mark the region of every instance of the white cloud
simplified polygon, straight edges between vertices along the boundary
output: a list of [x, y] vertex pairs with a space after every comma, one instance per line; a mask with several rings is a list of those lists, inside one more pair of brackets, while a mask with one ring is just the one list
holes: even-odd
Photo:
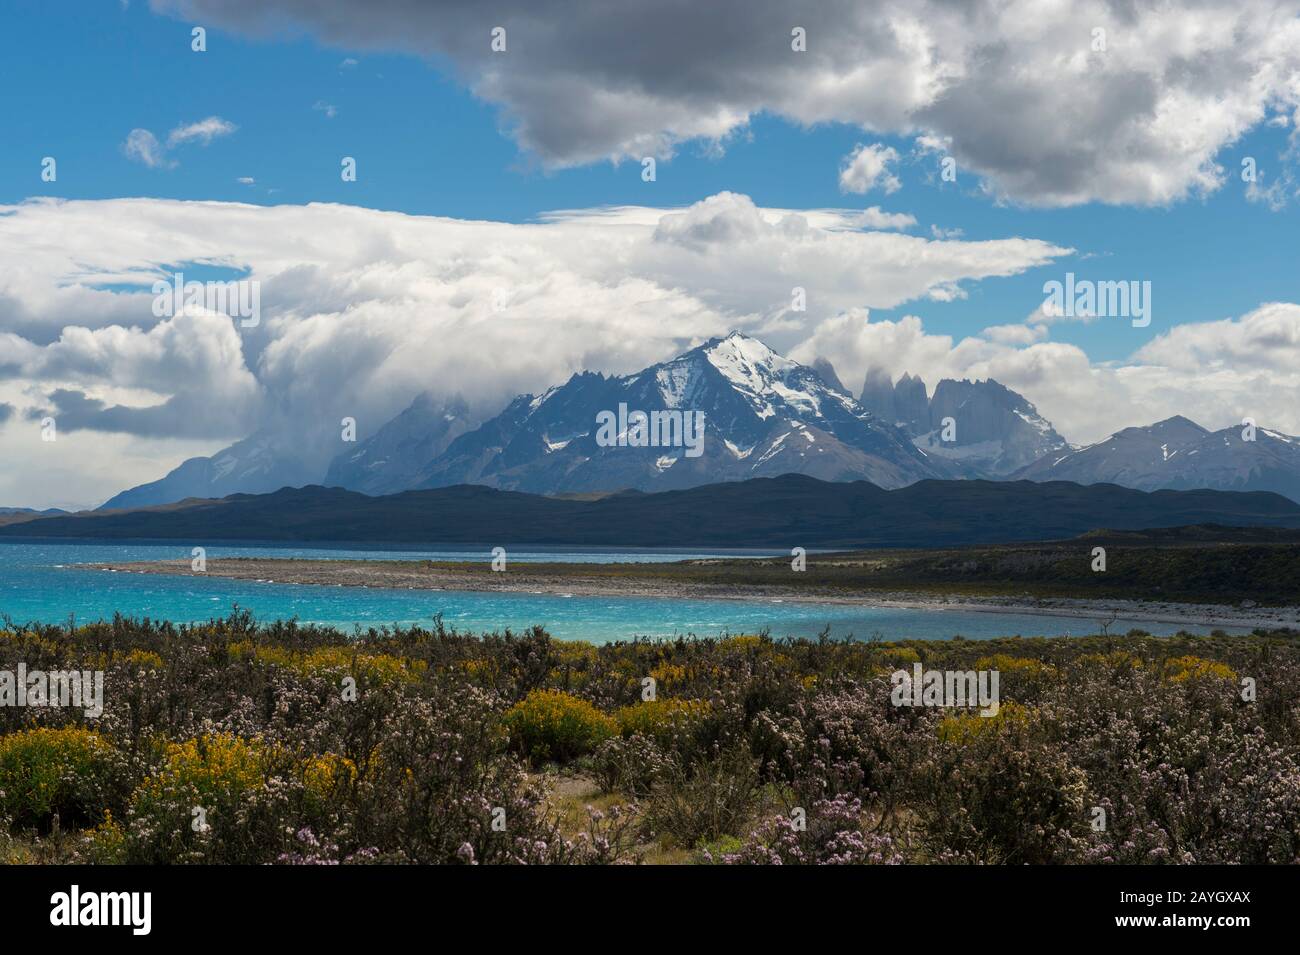
[[128, 157], [151, 168], [173, 168], [178, 165], [176, 161], [169, 158], [168, 153], [177, 147], [196, 142], [203, 146], [209, 145], [214, 138], [231, 134], [237, 129], [236, 125], [218, 117], [214, 116], [192, 123], [179, 125], [170, 132], [165, 145], [149, 130], [141, 128], [132, 129], [122, 147]]
[[215, 138], [232, 134], [238, 128], [232, 123], [215, 115], [199, 121], [178, 126], [169, 133], [167, 147], [171, 148], [191, 142], [197, 142], [205, 147]]
[[926, 332], [920, 319], [910, 315], [896, 321], [870, 321], [866, 311], [849, 312], [823, 321], [791, 355], [802, 362], [818, 356], [830, 359], [850, 388], [859, 385], [869, 369], [882, 368], [898, 378], [904, 371], [920, 375], [932, 391], [939, 378], [994, 378], [1029, 398], [1066, 438], [1077, 443], [1096, 442], [1127, 426], [1145, 425], [1179, 413], [1213, 429], [1230, 426], [1251, 415], [1263, 426], [1296, 435], [1300, 429], [1300, 304], [1269, 303], [1237, 319], [1178, 325], [1119, 362], [1094, 363], [1078, 346], [1046, 340], [1046, 328], [1020, 325], [995, 326], [963, 339]]
[[980, 333], [983, 337], [995, 343], [1007, 345], [1028, 345], [1045, 340], [1048, 336], [1048, 329], [1043, 325], [1008, 324], [988, 327]]
[[[509, 53], [491, 52], [487, 24], [477, 7], [450, 0], [285, 0], [232, 4], [221, 0], [154, 0], [157, 10], [251, 34], [265, 34], [293, 22], [338, 48], [406, 51], [451, 66], [477, 95], [500, 106], [503, 127], [548, 167], [670, 154], [687, 139], [722, 144], [764, 111], [803, 125], [846, 122], [878, 136], [913, 136], [951, 152], [962, 176], [983, 177], [993, 196], [1056, 207], [1092, 201], [1160, 205], [1217, 190], [1226, 179], [1224, 151], [1250, 130], [1300, 106], [1300, 4], [1295, 0], [1192, 0], [1179, 4], [1022, 0], [876, 0], [829, 0], [791, 5], [789, 0], [664, 0], [658, 4], [577, 0], [567, 7], [564, 29], [555, 29], [554, 12], [529, 0], [503, 0], [493, 6], [493, 23], [508, 28]], [[789, 23], [807, 30], [807, 52], [791, 51]], [[1092, 50], [1093, 29], [1106, 29], [1106, 51]]]
[[[1263, 371], [1300, 374], [1300, 306], [1288, 303], [1268, 303], [1240, 318], [1209, 322], [1178, 325], [1140, 349], [1135, 357], [1144, 362], [1183, 372], [1230, 370], [1248, 376]], [[1292, 403], [1300, 408], [1300, 393], [1296, 393]]]
[[164, 149], [153, 133], [146, 129], [136, 128], [129, 133], [123, 145], [123, 149], [127, 157], [139, 162], [150, 168], [166, 168], [176, 165], [165, 157]]
[[890, 229], [903, 230], [916, 226], [916, 220], [914, 216], [904, 213], [888, 213], [875, 206], [871, 206], [862, 211], [858, 219], [862, 226], [873, 229], [892, 230]]
[[845, 160], [839, 175], [839, 184], [842, 191], [863, 194], [878, 187], [887, 193], [892, 193], [901, 188], [901, 182], [892, 170], [899, 160], [899, 154], [894, 148], [880, 144], [859, 144]]
[[337, 116], [337, 108], [333, 105], [322, 100], [315, 102], [312, 108], [316, 111], [322, 112], [327, 118], [332, 119]]

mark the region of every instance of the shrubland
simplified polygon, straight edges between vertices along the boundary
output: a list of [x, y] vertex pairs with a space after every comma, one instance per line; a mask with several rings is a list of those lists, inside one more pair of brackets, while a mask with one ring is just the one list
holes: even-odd
[[[475, 635], [442, 627], [352, 632], [279, 621], [263, 624], [240, 612], [194, 627], [126, 617], [83, 626], [5, 626], [0, 632], [0, 668], [103, 669], [105, 711], [95, 720], [72, 707], [0, 707], [0, 856], [11, 862], [322, 864], [691, 862], [723, 864], [829, 864], [1292, 863], [1300, 856], [1300, 633], [1258, 631], [1250, 636], [1125, 635], [980, 641], [774, 640], [761, 636], [588, 644], [554, 640], [543, 629]], [[1002, 702], [994, 718], [961, 708], [893, 706], [891, 673], [919, 662], [928, 670], [998, 669]]]

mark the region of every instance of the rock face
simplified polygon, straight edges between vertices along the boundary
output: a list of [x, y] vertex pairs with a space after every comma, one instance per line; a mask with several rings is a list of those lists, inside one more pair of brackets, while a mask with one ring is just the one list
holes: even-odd
[[1237, 426], [1212, 432], [1180, 415], [1147, 426], [1123, 429], [1106, 440], [1065, 454], [1047, 457], [1023, 468], [1015, 477], [1038, 481], [1068, 480], [1082, 484], [1111, 483], [1142, 490], [1171, 489], [1270, 490], [1300, 502], [1300, 438], [1257, 427], [1249, 441], [1247, 429]]
[[267, 433], [259, 432], [209, 457], [195, 457], [184, 462], [161, 479], [123, 491], [102, 505], [99, 510], [135, 508], [171, 503], [188, 498], [221, 498], [233, 493], [265, 493], [287, 486], [301, 486], [318, 479], [320, 473], [284, 450], [284, 442]]
[[841, 381], [830, 361], [824, 358], [817, 357], [810, 367], [830, 386], [837, 391], [846, 394], [851, 394]]
[[1068, 444], [1024, 397], [995, 381], [941, 380], [930, 398], [922, 379], [906, 373], [893, 385], [887, 371], [873, 368], [865, 378], [860, 404], [904, 430], [927, 455], [954, 477], [1001, 478], [1044, 456], [1070, 449]]
[[895, 389], [890, 374], [884, 368], [872, 368], [866, 375], [858, 402], [867, 410], [883, 421], [895, 424], [899, 421], [895, 401]]
[[427, 392], [417, 397], [409, 407], [352, 450], [340, 454], [331, 462], [323, 482], [325, 486], [337, 486], [373, 495], [394, 493], [408, 489], [418, 483], [424, 473], [453, 440], [468, 431], [476, 424], [463, 400], [457, 397], [443, 403]]
[[[430, 488], [469, 483], [540, 493], [675, 489], [754, 477], [796, 473], [832, 480], [865, 479], [888, 489], [944, 474], [900, 430], [869, 412], [812, 368], [781, 356], [756, 339], [735, 333], [710, 341], [671, 360], [622, 378], [584, 372], [540, 396], [520, 396], [495, 418], [454, 440], [426, 472], [418, 487]], [[692, 448], [683, 442], [638, 446], [628, 416], [634, 413], [703, 415], [703, 438]], [[615, 417], [614, 446], [602, 440], [598, 415]]]

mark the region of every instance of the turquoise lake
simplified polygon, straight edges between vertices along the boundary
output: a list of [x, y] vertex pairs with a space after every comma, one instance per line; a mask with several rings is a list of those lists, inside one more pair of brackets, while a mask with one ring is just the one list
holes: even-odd
[[[16, 622], [66, 623], [71, 615], [82, 623], [122, 614], [191, 623], [227, 615], [234, 605], [250, 610], [260, 619], [290, 618], [345, 627], [427, 624], [439, 613], [447, 625], [476, 632], [521, 629], [540, 623], [555, 637], [600, 642], [644, 636], [661, 637], [769, 632], [775, 637], [813, 637], [829, 626], [831, 636], [867, 639], [878, 633], [883, 639], [946, 639], [958, 634], [973, 640], [1015, 635], [1074, 635], [1099, 632], [1097, 619], [962, 611], [880, 608], [754, 600], [697, 600], [425, 591], [403, 591], [116, 573], [77, 567], [86, 563], [190, 558], [188, 545], [137, 543], [4, 541], [0, 543], [0, 613]], [[369, 559], [410, 559], [489, 560], [491, 548], [437, 547], [380, 550], [248, 544], [207, 546], [208, 559], [237, 556]], [[729, 551], [664, 552], [539, 549], [510, 553], [511, 561], [658, 561], [757, 553]], [[1179, 625], [1119, 620], [1109, 627], [1114, 634], [1136, 626], [1158, 635], [1177, 632]]]

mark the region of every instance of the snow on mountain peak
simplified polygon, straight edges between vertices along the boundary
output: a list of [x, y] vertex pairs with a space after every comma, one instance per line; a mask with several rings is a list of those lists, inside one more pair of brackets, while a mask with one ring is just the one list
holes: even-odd
[[738, 332], [732, 332], [728, 337], [711, 341], [701, 348], [705, 358], [737, 391], [749, 398], [760, 418], [769, 418], [776, 412], [771, 400], [776, 399], [800, 413], [821, 416], [820, 397], [814, 392], [826, 389], [811, 371], [806, 377], [796, 374], [806, 367], [775, 352], [764, 343]]
[[778, 373], [799, 367], [797, 363], [776, 353], [760, 340], [746, 336], [738, 331], [734, 331], [724, 338], [712, 340], [704, 346], [703, 350], [710, 363], [725, 375], [735, 381], [752, 382], [758, 369], [766, 369], [771, 373]]

